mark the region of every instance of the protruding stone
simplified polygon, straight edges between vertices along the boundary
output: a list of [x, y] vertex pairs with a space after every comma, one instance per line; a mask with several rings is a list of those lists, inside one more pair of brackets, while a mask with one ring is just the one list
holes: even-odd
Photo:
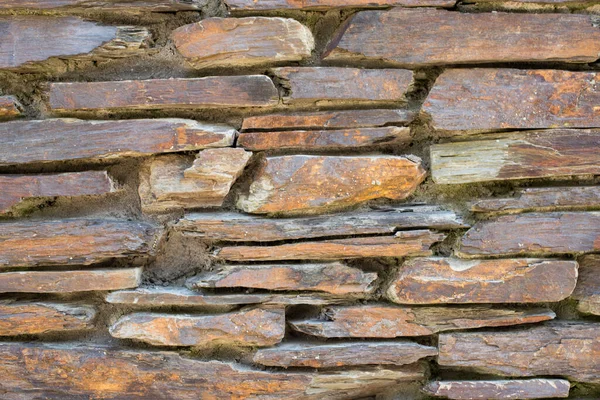
[[577, 282], [578, 264], [574, 261], [522, 259], [478, 260], [469, 261], [451, 258], [416, 258], [408, 261], [394, 273], [386, 292], [387, 296], [391, 301], [402, 304], [490, 303], [534, 303], [557, 302], [567, 298], [573, 291]]
[[226, 4], [230, 7], [233, 12], [240, 11], [247, 11], [293, 9], [326, 10], [332, 8], [367, 8], [379, 7], [386, 8], [391, 6], [412, 7], [439, 7], [450, 8], [454, 6], [455, 0], [354, 0], [350, 1], [332, 0], [268, 0], [264, 1], [244, 0], [226, 0]]
[[252, 66], [288, 62], [300, 61], [309, 57], [314, 49], [314, 39], [310, 30], [296, 20], [288, 18], [248, 17], [244, 18], [207, 18], [199, 22], [179, 27], [172, 32], [172, 39], [177, 49], [194, 68], [206, 68]]
[[553, 319], [555, 315], [552, 311], [545, 309], [519, 310], [479, 307], [406, 307], [379, 305], [367, 305], [363, 306], [329, 307], [321, 313], [320, 318], [295, 321], [290, 322], [291, 327], [295, 330], [309, 335], [326, 338], [390, 338], [406, 336], [425, 336], [448, 330], [471, 329], [486, 327], [497, 327], [539, 322]]
[[556, 379], [517, 379], [513, 380], [489, 380], [467, 381], [437, 381], [431, 382], [424, 387], [423, 391], [427, 394], [433, 396], [457, 400], [484, 399], [496, 400], [509, 399], [532, 399], [565, 398], [569, 397], [570, 386], [570, 382], [566, 380]]
[[76, 331], [89, 329], [93, 327], [92, 322], [96, 315], [96, 310], [91, 306], [44, 302], [16, 302], [4, 301], [0, 303], [0, 336], [9, 336], [42, 334], [56, 332]]
[[127, 315], [118, 320], [110, 329], [110, 333], [114, 337], [122, 339], [132, 339], [158, 346], [196, 346], [219, 345], [254, 346], [269, 346], [279, 343], [283, 338], [285, 331], [285, 313], [283, 309], [265, 309], [255, 308], [227, 314], [203, 315], [180, 315], [145, 313], [136, 313]]
[[373, 156], [317, 156], [295, 155], [264, 158], [258, 168], [255, 180], [250, 186], [249, 193], [238, 201], [238, 207], [247, 212], [261, 214], [312, 214], [341, 209], [359, 204], [365, 201], [380, 198], [400, 200], [410, 196], [424, 179], [427, 172], [422, 168], [420, 159], [381, 155]]
[[23, 108], [22, 106], [16, 98], [12, 96], [0, 96], [0, 120], [4, 120], [11, 119], [15, 118], [21, 115]]
[[577, 309], [581, 312], [587, 314], [600, 315], [600, 255], [594, 255], [587, 255], [580, 258], [579, 278], [575, 289], [572, 295], [572, 298], [578, 300]]
[[[575, 63], [595, 62], [600, 52], [600, 33], [591, 15], [562, 14], [484, 13], [458, 13], [450, 11], [424, 8], [418, 9], [394, 8], [387, 11], [361, 11], [340, 27], [325, 52], [325, 60], [345, 62], [358, 61], [381, 61], [399, 66], [411, 66], [519, 62], [546, 62], [555, 61]], [[519, 25], [519, 30], [510, 29]]]

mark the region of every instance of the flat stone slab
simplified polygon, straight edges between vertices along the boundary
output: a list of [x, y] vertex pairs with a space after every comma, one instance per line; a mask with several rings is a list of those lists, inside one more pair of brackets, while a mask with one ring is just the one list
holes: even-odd
[[0, 302], [0, 336], [34, 335], [58, 332], [62, 332], [86, 330], [94, 328], [93, 321], [96, 316], [96, 309], [92, 306], [63, 303], [43, 302], [28, 302], [22, 301], [18, 302], [6, 301]]
[[591, 254], [583, 256], [579, 260], [580, 266], [578, 283], [571, 297], [578, 301], [577, 307], [578, 311], [587, 314], [600, 315], [600, 255]]
[[566, 380], [556, 379], [516, 379], [514, 380], [489, 380], [467, 381], [437, 381], [431, 382], [424, 387], [423, 391], [427, 394], [432, 396], [458, 400], [479, 399], [491, 399], [495, 400], [510, 399], [535, 399], [558, 398], [569, 398], [570, 382]]
[[437, 7], [450, 8], [454, 6], [455, 0], [356, 0], [349, 1], [333, 0], [312, 0], [308, 1], [290, 0], [268, 0], [264, 1], [244, 0], [227, 0], [226, 3], [233, 12], [240, 11], [276, 10], [291, 9], [326, 10], [332, 8], [366, 8], [381, 7], [386, 8], [391, 6], [414, 7]]

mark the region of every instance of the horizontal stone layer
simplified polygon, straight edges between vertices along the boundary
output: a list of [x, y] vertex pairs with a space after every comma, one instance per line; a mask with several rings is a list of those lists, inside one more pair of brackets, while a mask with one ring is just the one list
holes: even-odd
[[395, 6], [410, 7], [439, 7], [450, 8], [454, 6], [455, 0], [355, 0], [350, 1], [332, 0], [268, 0], [264, 1], [242, 0], [227, 0], [226, 3], [233, 12], [240, 11], [276, 10], [283, 9], [297, 9], [326, 10], [332, 8], [366, 8]]
[[290, 326], [295, 330], [309, 335], [326, 338], [390, 338], [406, 336], [425, 336], [449, 330], [470, 329], [486, 327], [498, 327], [529, 323], [534, 323], [553, 319], [555, 315], [552, 311], [545, 309], [536, 309], [524, 310], [481, 307], [404, 307], [373, 304], [362, 306], [337, 306], [325, 308], [318, 319], [294, 320], [289, 322]]
[[423, 390], [428, 395], [458, 400], [481, 399], [533, 399], [564, 398], [569, 397], [570, 386], [570, 382], [566, 380], [556, 379], [516, 379], [514, 380], [442, 381], [433, 381], [426, 385]]
[[[576, 63], [596, 62], [600, 50], [600, 31], [596, 26], [592, 16], [586, 15], [564, 14], [482, 13], [459, 13], [447, 10], [394, 8], [388, 11], [363, 11], [356, 14], [340, 27], [326, 50], [324, 60], [329, 61], [383, 61], [400, 66], [422, 66], [427, 65], [557, 61]], [[510, 29], [519, 25], [519, 30]]]
[[579, 278], [575, 289], [571, 297], [578, 301], [577, 308], [580, 312], [587, 314], [600, 315], [600, 255], [585, 255], [579, 259], [580, 266], [579, 273]]
[[98, 82], [50, 83], [49, 88], [49, 106], [53, 112], [62, 112], [100, 110], [134, 110], [188, 108], [211, 108], [265, 107], [274, 106], [279, 103], [279, 94], [270, 78], [263, 75], [251, 75], [247, 76], [222, 76], [198, 78], [184, 78]]
[[546, 375], [566, 377], [573, 381], [596, 383], [600, 382], [600, 362], [599, 351], [600, 330], [597, 323], [561, 321], [527, 329], [492, 332], [461, 332], [441, 334], [439, 338], [439, 350], [438, 363], [442, 366], [466, 368], [479, 372], [518, 377]]
[[0, 303], [0, 336], [32, 335], [56, 332], [64, 332], [91, 329], [93, 326], [93, 321], [96, 315], [96, 311], [94, 307], [83, 305], [61, 303], [41, 302], [17, 302], [5, 301]]
[[4, 120], [5, 119], [12, 119], [20, 116], [23, 109], [22, 105], [19, 102], [14, 96], [4, 96], [0, 96], [0, 119]]
[[230, 246], [222, 247], [216, 254], [218, 258], [230, 261], [265, 261], [288, 260], [325, 260], [348, 259], [370, 257], [398, 257], [431, 255], [430, 247], [435, 243], [444, 239], [446, 235], [425, 230], [415, 230], [413, 231], [398, 232], [393, 236], [362, 237], [343, 239], [336, 239], [308, 242], [303, 242], [270, 246]]
[[132, 11], [153, 11], [162, 12], [185, 11], [197, 11], [208, 3], [203, 0], [102, 0], [0, 0], [0, 9], [42, 9], [65, 8], [75, 8], [111, 10], [115, 10], [128, 12]]
[[174, 225], [174, 229], [187, 235], [204, 239], [229, 241], [262, 242], [297, 239], [322, 238], [340, 236], [393, 233], [403, 229], [428, 228], [444, 230], [469, 227], [454, 212], [443, 210], [436, 206], [417, 205], [392, 207], [376, 210], [311, 217], [299, 218], [263, 218], [234, 213], [188, 213]]
[[505, 129], [579, 128], [600, 127], [600, 110], [595, 106], [600, 100], [598, 93], [600, 77], [596, 72], [578, 72], [554, 70], [493, 69], [448, 69], [438, 77], [423, 106], [423, 110], [431, 116], [433, 128], [444, 131], [485, 131]]
[[600, 130], [592, 129], [555, 129], [551, 130], [516, 132], [490, 136], [482, 140], [436, 144], [431, 146], [431, 167], [433, 180], [439, 184], [454, 184], [516, 179], [557, 177], [573, 175], [600, 174], [600, 155], [595, 150], [600, 144]]
[[578, 276], [578, 263], [573, 261], [521, 259], [479, 260], [468, 261], [451, 258], [416, 258], [408, 261], [393, 274], [386, 291], [387, 298], [394, 302], [402, 304], [490, 303], [533, 303], [558, 302], [568, 297], [574, 290]]
[[246, 67], [269, 64], [299, 61], [309, 57], [314, 49], [314, 39], [310, 29], [293, 19], [287, 18], [247, 17], [245, 18], [208, 18], [198, 22], [177, 28], [172, 32], [171, 37], [179, 53], [195, 68]]
[[212, 125], [184, 119], [151, 119], [104, 121], [93, 121], [70, 119], [51, 119], [32, 121], [15, 121], [0, 124], [0, 165], [11, 165], [57, 161], [111, 159], [116, 157], [135, 156], [195, 150], [216, 147], [227, 147], [233, 144], [236, 134], [234, 129], [224, 125]]

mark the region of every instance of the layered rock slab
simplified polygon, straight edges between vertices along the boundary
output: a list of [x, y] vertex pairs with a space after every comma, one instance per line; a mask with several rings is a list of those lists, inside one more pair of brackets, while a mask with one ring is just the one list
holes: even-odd
[[366, 8], [395, 6], [410, 7], [440, 7], [449, 8], [454, 6], [455, 0], [354, 0], [350, 1], [330, 0], [301, 0], [270, 0], [264, 1], [242, 0], [227, 0], [226, 4], [230, 7], [233, 12], [240, 11], [294, 9], [325, 10], [332, 8]]
[[4, 301], [0, 303], [0, 336], [33, 335], [54, 332], [62, 332], [84, 330], [92, 328], [96, 312], [95, 308], [91, 306], [61, 303], [43, 302], [18, 302]]
[[107, 10], [132, 11], [136, 12], [143, 11], [170, 12], [179, 11], [197, 11], [207, 4], [204, 0], [105, 0], [101, 1], [95, 0], [0, 0], [0, 9], [39, 9], [68, 8], [87, 8]]
[[579, 259], [580, 265], [579, 278], [575, 289], [571, 297], [578, 301], [577, 307], [578, 311], [587, 314], [600, 315], [600, 256], [596, 255], [585, 255]]
[[531, 399], [554, 398], [564, 398], [569, 397], [570, 386], [570, 382], [566, 380], [556, 379], [517, 379], [513, 380], [491, 380], [469, 381], [437, 381], [431, 382], [424, 387], [423, 391], [427, 394], [432, 396], [458, 400], [479, 399], [492, 399], [496, 400], [507, 399]]
[[12, 96], [0, 96], [0, 120], [4, 120], [13, 119], [21, 115], [23, 108], [22, 106], [16, 98]]

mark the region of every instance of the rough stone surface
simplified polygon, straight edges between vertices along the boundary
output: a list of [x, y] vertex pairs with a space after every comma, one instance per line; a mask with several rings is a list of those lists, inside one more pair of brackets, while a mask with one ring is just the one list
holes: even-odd
[[398, 232], [393, 236], [361, 237], [345, 239], [337, 239], [309, 242], [302, 242], [270, 246], [229, 246], [221, 248], [216, 254], [218, 258], [230, 261], [264, 261], [287, 260], [325, 260], [348, 259], [370, 257], [398, 257], [431, 255], [430, 247], [435, 243], [443, 240], [446, 235], [439, 233], [434, 233], [428, 230], [413, 230], [415, 231]]
[[554, 398], [569, 398], [570, 382], [566, 380], [556, 379], [516, 379], [514, 380], [491, 380], [469, 381], [437, 381], [431, 382], [424, 387], [424, 392], [432, 396], [458, 400], [485, 399], [501, 400], [504, 399], [531, 399]]
[[198, 150], [206, 148], [232, 146], [237, 131], [224, 125], [213, 125], [200, 123], [192, 120], [170, 119], [151, 119], [104, 121], [88, 121], [72, 119], [56, 119], [29, 121], [15, 121], [0, 124], [0, 165], [9, 165], [70, 160], [112, 159], [117, 157], [150, 155], [148, 154]]
[[425, 357], [437, 355], [437, 348], [425, 346], [413, 342], [403, 341], [395, 342], [350, 342], [338, 344], [327, 344], [293, 343], [280, 345], [274, 348], [260, 349], [253, 355], [253, 363], [273, 367], [297, 367], [326, 368], [371, 365], [400, 365], [411, 364]]
[[201, 9], [207, 2], [203, 0], [0, 0], [0, 9], [42, 9], [65, 8], [101, 9], [105, 11], [110, 10], [132, 12], [132, 8], [134, 12], [144, 11], [169, 12], [180, 11], [196, 11]]
[[355, 337], [372, 338], [390, 338], [406, 336], [425, 336], [448, 330], [471, 329], [486, 327], [497, 327], [539, 322], [553, 319], [555, 315], [552, 311], [544, 309], [518, 310], [489, 308], [485, 307], [405, 307], [372, 304], [360, 306], [331, 307], [324, 310], [318, 319], [297, 320], [288, 322], [294, 330], [310, 335], [325, 338], [351, 338]]
[[84, 330], [89, 329], [93, 327], [93, 321], [96, 315], [96, 310], [91, 306], [44, 302], [18, 302], [4, 301], [0, 303], [0, 336], [10, 336], [43, 334], [53, 332], [60, 332]]
[[244, 11], [290, 9], [326, 10], [330, 8], [338, 8], [387, 7], [391, 6], [414, 7], [440, 7], [449, 8], [454, 6], [455, 0], [353, 0], [349, 1], [333, 0], [267, 0], [263, 1], [245, 0], [227, 0], [226, 4], [230, 7], [232, 11]]
[[16, 98], [12, 96], [0, 96], [0, 120], [4, 120], [11, 119], [15, 118], [21, 115], [22, 110], [22, 106]]
[[440, 335], [438, 363], [443, 366], [462, 367], [484, 373], [520, 377], [544, 375], [563, 376], [575, 381], [595, 383], [600, 383], [600, 360], [599, 353], [600, 330], [597, 323], [559, 321], [530, 329], [491, 332], [447, 333]]
[[557, 302], [567, 298], [573, 291], [577, 282], [578, 272], [578, 263], [573, 261], [521, 259], [481, 260], [468, 261], [451, 258], [419, 258], [408, 261], [393, 274], [386, 293], [389, 300], [402, 304], [490, 303], [534, 303]]
[[[401, 66], [519, 62], [545, 62], [556, 61], [576, 63], [596, 62], [600, 50], [600, 31], [595, 25], [593, 17], [586, 15], [564, 14], [474, 13], [459, 13], [447, 10], [394, 8], [388, 11], [363, 11], [355, 15], [339, 29], [325, 53], [325, 61], [355, 61], [366, 60], [383, 61]], [[510, 28], [519, 26], [518, 30]]]
[[376, 156], [314, 156], [297, 155], [264, 158], [258, 168], [255, 180], [250, 187], [248, 195], [240, 198], [237, 206], [246, 212], [262, 214], [287, 214], [316, 213], [335, 210], [359, 204], [365, 201], [380, 198], [400, 200], [409, 196], [425, 178], [426, 173], [418, 158], [410, 158], [380, 155]]
[[579, 278], [575, 289], [572, 295], [572, 298], [578, 300], [577, 309], [581, 312], [587, 314], [600, 315], [600, 255], [587, 255], [580, 258], [580, 263]]
[[238, 107], [264, 107], [275, 106], [280, 102], [277, 90], [269, 77], [262, 75], [250, 75], [248, 76], [219, 76], [199, 78], [186, 78], [137, 80], [106, 82], [87, 82], [51, 83], [49, 89], [49, 107], [56, 112], [123, 109], [137, 110], [150, 109]]
[[310, 30], [296, 20], [288, 18], [248, 17], [244, 18], [208, 18], [196, 23], [183, 26], [174, 30], [171, 36], [176, 48], [194, 68], [206, 68], [252, 66], [285, 62], [299, 61], [310, 56], [314, 48], [314, 39]]
[[136, 313], [127, 315], [118, 320], [110, 329], [110, 333], [114, 337], [122, 339], [132, 339], [158, 346], [191, 346], [224, 345], [251, 346], [269, 346], [279, 343], [283, 338], [285, 331], [285, 314], [283, 309], [265, 309], [255, 308], [227, 314], [203, 315], [181, 315], [142, 313]]

